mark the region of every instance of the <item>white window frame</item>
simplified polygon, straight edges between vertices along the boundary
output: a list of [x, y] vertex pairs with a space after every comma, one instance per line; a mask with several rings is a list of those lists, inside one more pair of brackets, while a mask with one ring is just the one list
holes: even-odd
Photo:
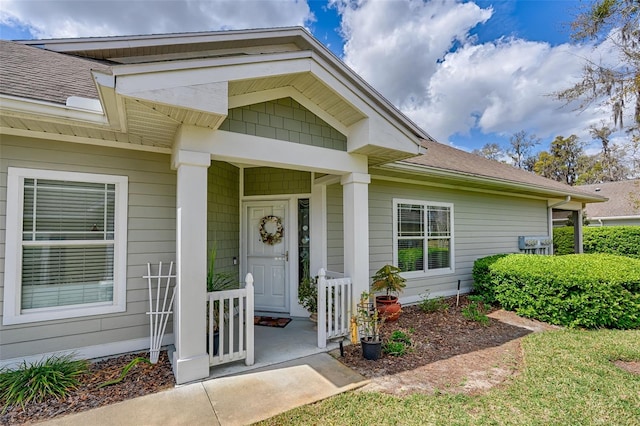
[[[393, 198], [393, 224], [392, 228], [393, 236], [392, 242], [393, 246], [393, 263], [396, 267], [399, 263], [398, 256], [398, 205], [405, 204], [419, 205], [423, 207], [426, 215], [429, 207], [445, 207], [449, 208], [450, 216], [450, 264], [450, 268], [428, 269], [428, 247], [424, 247], [425, 258], [424, 259], [424, 269], [420, 271], [401, 272], [401, 276], [408, 279], [451, 274], [455, 272], [455, 249], [454, 226], [454, 204], [442, 202], [428, 201], [405, 199], [397, 199]], [[425, 235], [424, 237], [425, 245], [429, 238], [426, 234], [428, 225], [428, 218], [425, 216]]]
[[[124, 176], [34, 169], [9, 167], [7, 181], [6, 242], [4, 292], [3, 325], [8, 325], [61, 319], [120, 312], [126, 311], [127, 217], [128, 177]], [[93, 303], [21, 310], [22, 246], [22, 224], [24, 200], [24, 180], [29, 178], [111, 184], [115, 185], [114, 262], [113, 300], [109, 302]]]

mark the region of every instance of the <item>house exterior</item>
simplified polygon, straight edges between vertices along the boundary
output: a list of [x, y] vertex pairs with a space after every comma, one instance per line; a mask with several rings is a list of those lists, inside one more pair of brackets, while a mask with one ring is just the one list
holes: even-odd
[[[368, 289], [372, 273], [387, 262], [401, 266], [409, 283], [400, 301], [416, 302], [428, 292], [431, 296], [455, 294], [459, 280], [463, 291], [471, 290], [473, 260], [494, 253], [518, 251], [518, 236], [551, 234], [552, 210], [560, 206], [580, 216], [586, 203], [604, 201], [601, 197], [439, 144], [392, 105], [302, 28], [279, 29], [11, 42], [1, 42], [0, 129], [0, 363], [5, 365], [71, 349], [89, 358], [148, 348], [148, 291], [145, 279], [147, 263], [176, 261], [176, 292], [173, 325], [164, 342], [175, 344], [173, 364], [178, 384], [209, 376], [209, 365], [204, 340], [207, 261], [210, 248], [217, 247], [216, 268], [239, 277], [253, 273], [256, 310], [294, 316], [307, 315], [296, 299], [299, 277], [323, 268], [350, 276], [355, 296]], [[580, 226], [575, 239], [580, 246]]]
[[[594, 227], [605, 226], [640, 226], [640, 179], [611, 182], [607, 182], [598, 184], [582, 185], [577, 189], [602, 196], [607, 198], [608, 200], [602, 203], [591, 204], [586, 207], [584, 214], [588, 221], [588, 226]], [[567, 213], [558, 212], [554, 217], [554, 226], [564, 226], [567, 221]]]

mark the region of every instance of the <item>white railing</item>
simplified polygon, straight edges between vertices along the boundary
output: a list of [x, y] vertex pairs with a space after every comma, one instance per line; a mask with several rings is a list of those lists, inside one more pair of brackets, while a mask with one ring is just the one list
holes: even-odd
[[[324, 269], [320, 269], [318, 277], [318, 348], [325, 348], [328, 340], [346, 336], [350, 334], [352, 295], [352, 287], [351, 278], [345, 277], [341, 274], [332, 272], [326, 272]], [[339, 278], [332, 278], [338, 275], [343, 276]]]
[[[244, 359], [247, 366], [254, 364], [254, 294], [253, 277], [249, 272], [245, 279], [245, 287], [239, 289], [211, 292], [207, 293], [208, 309], [208, 348], [210, 366], [213, 366]], [[213, 347], [217, 342], [217, 349]]]

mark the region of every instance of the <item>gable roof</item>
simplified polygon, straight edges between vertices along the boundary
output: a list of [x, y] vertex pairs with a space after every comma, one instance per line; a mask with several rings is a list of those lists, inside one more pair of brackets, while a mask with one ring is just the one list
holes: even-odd
[[[26, 49], [6, 44], [2, 50], [8, 56], [24, 55], [31, 63], [54, 63], [51, 69], [34, 68], [44, 76], [34, 87], [30, 85], [32, 68], [11, 63], [6, 66], [13, 71], [3, 95], [63, 104], [70, 95], [99, 100], [101, 103], [81, 100], [75, 106], [101, 113], [102, 117], [89, 117], [88, 125], [101, 127], [99, 139], [116, 144], [128, 143], [131, 148], [169, 151], [179, 125], [192, 125], [217, 129], [229, 108], [279, 98], [292, 97], [341, 133], [350, 132], [348, 152], [367, 156], [371, 165], [412, 157], [420, 151], [420, 139], [431, 139], [428, 133], [414, 123], [302, 27], [285, 28], [69, 39], [19, 41]], [[34, 108], [9, 98], [4, 107], [13, 117], [2, 122], [15, 132], [35, 132], [43, 115], [30, 114]], [[69, 127], [75, 124], [67, 121], [68, 127], [61, 127], [59, 118], [69, 119], [68, 111], [49, 109], [46, 118], [55, 128], [50, 133], [73, 137], [78, 133]], [[207, 93], [227, 93], [228, 98], [208, 98]], [[19, 118], [10, 109], [15, 105], [22, 108]], [[96, 134], [92, 129], [81, 134]], [[73, 82], [72, 75], [81, 76]]]
[[636, 199], [640, 200], [640, 179], [623, 181], [602, 183], [598, 184], [582, 185], [577, 188], [587, 192], [609, 198], [607, 202], [590, 205], [586, 208], [586, 213], [589, 218], [603, 218], [635, 216], [640, 217], [640, 208], [635, 208], [633, 203], [632, 196], [635, 195]]
[[49, 51], [18, 43], [0, 40], [0, 93], [7, 95], [50, 102], [65, 105], [68, 98], [72, 96], [87, 98], [98, 99], [98, 93], [90, 70], [97, 70], [106, 71], [110, 67], [97, 61]]
[[[547, 197], [551, 196], [560, 197], [571, 196], [575, 201], [590, 202], [602, 202], [606, 199], [598, 194], [586, 192], [579, 188], [570, 186], [515, 167], [460, 150], [451, 146], [436, 142], [424, 140], [422, 144], [427, 153], [395, 163], [398, 167], [408, 166], [410, 170], [437, 178], [441, 182], [456, 185], [463, 183], [473, 186], [474, 188]], [[393, 169], [395, 165], [391, 165], [381, 168]]]

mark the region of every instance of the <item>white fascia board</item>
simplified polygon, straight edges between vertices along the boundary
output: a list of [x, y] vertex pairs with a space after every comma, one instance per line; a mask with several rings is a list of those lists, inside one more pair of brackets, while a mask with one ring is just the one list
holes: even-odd
[[263, 166], [286, 168], [332, 174], [342, 174], [355, 172], [362, 173], [367, 173], [367, 156], [351, 154], [341, 151], [254, 136], [218, 130], [213, 133], [208, 145], [209, 151], [215, 160], [234, 162]]
[[[395, 131], [393, 132], [385, 131], [387, 137], [393, 133], [397, 133], [391, 138], [403, 147], [394, 146], [388, 148], [390, 148], [418, 155], [420, 148], [420, 140], [417, 134], [413, 130], [406, 126], [407, 122], [400, 122], [395, 118], [381, 110], [377, 105], [370, 102], [371, 98], [360, 95], [361, 91], [352, 84], [345, 80], [336, 78], [334, 73], [329, 71], [316, 60], [312, 64], [311, 72], [321, 80], [331, 87], [335, 88], [340, 96], [348, 103], [363, 113], [368, 119], [368, 123], [377, 123], [375, 127], [383, 128], [387, 125]], [[359, 144], [354, 149], [360, 148], [364, 144]], [[379, 126], [380, 122], [384, 122], [385, 125]], [[376, 132], [381, 129], [375, 129]]]
[[71, 125], [81, 123], [103, 127], [109, 124], [107, 119], [104, 113], [95, 111], [76, 108], [44, 101], [34, 100], [5, 95], [0, 95], [0, 114], [15, 117], [32, 118], [36, 117], [41, 120]]
[[199, 32], [125, 36], [90, 37], [70, 39], [26, 40], [20, 42], [27, 45], [43, 46], [48, 50], [61, 52], [93, 51], [98, 50], [164, 46], [180, 44], [185, 45], [191, 44], [270, 39], [276, 39], [284, 36], [294, 37], [307, 33], [302, 27], [283, 27], [281, 28], [238, 30], [228, 30], [213, 32], [209, 31]]
[[425, 166], [415, 165], [404, 163], [392, 163], [381, 166], [379, 168], [414, 173], [438, 177], [446, 177], [453, 178], [472, 183], [489, 183], [511, 189], [519, 190], [523, 190], [541, 193], [546, 199], [550, 196], [559, 196], [564, 197], [568, 195], [579, 198], [584, 201], [593, 202], [605, 201], [600, 198], [594, 198], [587, 195], [577, 194], [569, 191], [565, 191], [533, 185], [499, 179], [488, 177], [472, 176], [465, 173], [439, 169]]
[[[213, 69], [244, 65], [251, 65], [270, 64], [278, 62], [287, 62], [294, 61], [298, 59], [309, 59], [311, 56], [311, 52], [305, 51], [297, 51], [293, 52], [289, 52], [255, 55], [210, 58], [187, 60], [158, 62], [139, 64], [114, 65], [111, 69], [114, 75], [119, 76], [166, 72], [205, 69], [209, 72]], [[235, 80], [242, 79], [242, 77], [236, 77], [232, 74], [233, 79], [227, 77], [220, 80]], [[217, 81], [210, 78], [205, 82]], [[268, 72], [261, 76], [270, 76]]]
[[159, 72], [153, 71], [142, 73], [117, 75], [116, 89], [118, 93], [127, 96], [133, 96], [137, 93], [151, 90], [164, 89], [185, 86], [191, 86], [238, 80], [254, 79], [275, 76], [310, 72], [309, 58], [302, 58], [288, 61], [269, 62], [253, 64], [237, 64], [225, 66], [206, 68], [191, 68]]
[[635, 219], [640, 220], [640, 215], [629, 215], [625, 216], [610, 216], [592, 217], [588, 216], [588, 219], [595, 220], [633, 220]]
[[91, 72], [97, 88], [101, 103], [110, 124], [112, 128], [123, 132], [127, 132], [127, 124], [126, 113], [124, 105], [124, 99], [116, 95], [115, 88], [115, 78], [112, 74], [100, 72], [95, 70]]
[[260, 103], [283, 98], [290, 97], [299, 103], [338, 131], [344, 135], [348, 135], [348, 127], [332, 116], [293, 87], [289, 86], [279, 88], [233, 96], [229, 98], [229, 109]]

